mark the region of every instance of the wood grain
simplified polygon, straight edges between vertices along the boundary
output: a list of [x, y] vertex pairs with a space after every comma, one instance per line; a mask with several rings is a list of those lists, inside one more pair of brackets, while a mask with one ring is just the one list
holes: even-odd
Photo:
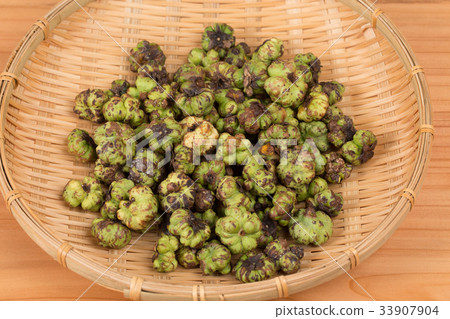
[[[450, 300], [450, 294], [450, 203], [450, 112], [447, 106], [450, 102], [448, 94], [450, 79], [450, 20], [450, 1], [433, 1], [426, 4], [408, 0], [384, 1], [380, 0], [377, 4], [397, 25], [411, 45], [425, 71], [430, 88], [436, 133], [431, 160], [423, 188], [419, 195], [414, 208], [399, 229], [379, 251], [349, 273], [354, 280], [345, 274], [327, 283], [289, 297], [288, 300], [371, 300], [356, 283], [357, 282], [377, 300]], [[76, 300], [92, 283], [74, 273], [63, 268], [36, 245], [19, 226], [7, 210], [4, 202], [1, 198], [0, 206], [0, 300]], [[17, 0], [12, 3], [0, 2], [0, 17], [2, 24], [0, 31], [0, 68], [4, 66], [9, 55], [32, 24], [56, 4], [58, 0], [41, 0], [37, 6], [33, 0]], [[83, 296], [82, 300], [125, 300], [121, 293], [95, 285]]]

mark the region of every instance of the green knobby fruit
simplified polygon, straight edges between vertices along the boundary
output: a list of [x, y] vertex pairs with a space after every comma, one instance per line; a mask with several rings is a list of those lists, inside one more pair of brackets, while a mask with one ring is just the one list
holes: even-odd
[[308, 139], [312, 139], [315, 145], [320, 152], [326, 152], [329, 148], [328, 136], [328, 132], [327, 125], [320, 121], [314, 121], [309, 123], [303, 122], [300, 123], [299, 126], [302, 138], [301, 141], [302, 145]]
[[195, 201], [194, 205], [197, 212], [202, 213], [206, 211], [211, 210], [214, 204], [215, 198], [215, 196], [213, 192], [200, 186], [198, 186], [195, 196]]
[[293, 216], [289, 223], [289, 233], [294, 240], [300, 244], [305, 245], [309, 245], [309, 244], [317, 246], [324, 244], [331, 236], [333, 232], [333, 223], [330, 217], [322, 211], [316, 211], [311, 206], [305, 209], [301, 209], [295, 214]]
[[153, 267], [156, 271], [164, 273], [175, 271], [178, 265], [178, 263], [176, 259], [176, 255], [174, 251], [169, 251], [163, 254], [157, 253], [156, 252], [152, 258], [153, 266]]
[[86, 176], [82, 181], [74, 180], [70, 180], [66, 185], [63, 191], [63, 199], [72, 207], [76, 207], [81, 206], [83, 210], [87, 210], [95, 212], [100, 210], [103, 204], [104, 200], [104, 192], [101, 183], [94, 177]]
[[204, 244], [210, 237], [211, 231], [207, 223], [200, 219], [196, 217], [193, 213], [188, 210], [184, 209], [177, 209], [172, 213], [168, 227], [169, 232], [174, 235], [179, 237], [180, 242], [182, 245], [197, 249], [201, 248]]
[[250, 141], [242, 134], [238, 134], [233, 136], [228, 133], [221, 133], [217, 142], [217, 146], [216, 159], [223, 161], [227, 165], [241, 165], [251, 154], [251, 149], [252, 145]]
[[158, 187], [158, 192], [160, 199], [161, 207], [164, 212], [170, 213], [180, 208], [190, 209], [194, 206], [195, 200], [196, 187], [194, 181], [190, 177], [185, 174], [181, 172], [171, 172], [165, 180], [160, 183]]
[[245, 180], [244, 184], [244, 188], [249, 191], [258, 196], [267, 196], [274, 193], [276, 189], [276, 174], [273, 173], [266, 169], [265, 170], [264, 164], [260, 164], [257, 159], [252, 156], [247, 160], [243, 169], [242, 176]]
[[94, 172], [94, 176], [103, 183], [107, 185], [109, 185], [114, 181], [116, 181], [125, 178], [124, 167], [121, 165], [112, 165], [108, 163], [103, 162], [101, 159], [97, 159], [95, 163]]
[[273, 124], [288, 124], [292, 126], [297, 127], [299, 123], [299, 122], [295, 117], [295, 113], [293, 109], [289, 108], [285, 108], [276, 103], [270, 103], [267, 107], [268, 112], [271, 114]]
[[130, 230], [121, 223], [110, 219], [104, 218], [98, 218], [93, 220], [91, 228], [91, 233], [94, 238], [96, 238], [98, 244], [102, 246], [116, 249], [120, 249], [125, 247], [131, 240], [132, 235]]
[[88, 89], [78, 94], [75, 99], [75, 104], [73, 108], [74, 113], [81, 119], [89, 120], [95, 123], [103, 123], [105, 120], [102, 112], [103, 106], [109, 99], [109, 95], [102, 90], [98, 89]]
[[351, 118], [347, 116], [342, 116], [341, 118], [332, 120], [327, 124], [329, 132], [327, 137], [330, 143], [334, 145], [336, 148], [340, 148], [345, 143], [352, 140], [356, 130], [354, 126]]
[[272, 260], [275, 264], [278, 270], [286, 274], [290, 274], [298, 272], [300, 269], [300, 261], [304, 255], [303, 249], [298, 245], [294, 244], [288, 245], [286, 240], [276, 240], [267, 245], [264, 251], [268, 258]]
[[179, 242], [176, 236], [166, 235], [167, 234], [162, 234], [162, 235], [158, 240], [156, 244], [155, 251], [160, 254], [164, 254], [168, 252], [174, 252], [178, 250], [179, 246]]
[[148, 124], [145, 124], [139, 128], [144, 132], [144, 137], [148, 142], [148, 148], [154, 151], [166, 151], [173, 148], [177, 144], [181, 141], [181, 126], [174, 118], [170, 117], [164, 119], [154, 120]]
[[269, 66], [271, 62], [279, 58], [283, 55], [284, 51], [284, 45], [282, 40], [276, 38], [272, 38], [264, 41], [255, 51], [252, 56], [252, 60], [257, 60], [263, 62], [267, 66]]
[[267, 93], [270, 97], [272, 101], [277, 103], [286, 108], [291, 107], [295, 109], [301, 104], [305, 97], [307, 92], [308, 86], [303, 78], [295, 76], [295, 73], [290, 73], [287, 77], [281, 76], [270, 77], [266, 80], [264, 84], [264, 88]]
[[127, 147], [127, 141], [135, 136], [135, 131], [129, 126], [127, 124], [115, 122], [108, 122], [98, 127], [95, 131], [94, 136], [94, 140], [97, 145], [96, 151], [99, 158], [105, 163], [112, 165], [125, 165], [128, 157], [134, 156], [135, 149], [134, 149], [133, 145]]
[[340, 151], [344, 159], [349, 163], [355, 166], [358, 166], [366, 162], [371, 159], [374, 155], [374, 150], [377, 144], [377, 138], [371, 131], [367, 130], [357, 130], [353, 137], [353, 140], [348, 142], [343, 145]]
[[301, 141], [301, 134], [299, 129], [295, 126], [287, 124], [273, 124], [267, 129], [260, 132], [259, 136], [259, 140], [265, 140], [267, 141], [278, 140], [275, 146], [283, 146], [287, 147], [291, 146], [296, 145]]
[[136, 154], [131, 163], [129, 171], [129, 177], [135, 184], [139, 184], [146, 185], [152, 187], [161, 182], [164, 177], [165, 167], [160, 165], [163, 162], [164, 156], [156, 152], [154, 152], [149, 149], [140, 149]]
[[197, 257], [197, 249], [189, 248], [191, 247], [182, 246], [176, 253], [176, 257], [179, 265], [180, 265], [185, 268], [189, 269], [198, 268], [200, 263]]
[[214, 160], [209, 162], [202, 162], [196, 167], [192, 176], [199, 184], [208, 189], [212, 191], [215, 191], [221, 179], [225, 176], [226, 172], [225, 165], [223, 161]]
[[74, 155], [77, 160], [84, 163], [87, 162], [94, 162], [97, 158], [96, 150], [96, 145], [94, 141], [87, 132], [81, 129], [76, 128], [70, 132], [67, 138], [68, 142], [68, 152]]
[[202, 47], [204, 51], [208, 51], [214, 49], [219, 53], [220, 58], [224, 58], [228, 50], [234, 46], [235, 42], [234, 31], [232, 27], [226, 24], [222, 23], [214, 23], [216, 24], [206, 27], [202, 35]]
[[202, 63], [201, 63], [205, 68], [211, 65], [220, 61], [220, 59], [219, 52], [213, 49], [212, 49], [208, 51], [202, 60]]
[[307, 122], [318, 121], [322, 119], [325, 115], [329, 106], [327, 94], [320, 92], [311, 91], [306, 97], [302, 104], [298, 109], [297, 118], [301, 121]]
[[277, 174], [282, 184], [287, 187], [295, 189], [299, 188], [301, 184], [309, 184], [316, 175], [316, 165], [315, 156], [311, 152], [304, 148], [297, 146], [286, 150], [285, 154], [281, 154], [280, 163], [277, 167]]
[[138, 77], [135, 82], [135, 86], [131, 86], [127, 91], [127, 94], [132, 97], [141, 100], [139, 101], [144, 101], [147, 97], [148, 93], [152, 91], [154, 88], [158, 86], [158, 83], [153, 79], [149, 77]]
[[106, 200], [102, 207], [100, 211], [103, 218], [116, 219], [116, 214], [119, 207], [120, 201], [129, 199], [129, 192], [135, 185], [133, 181], [126, 179], [122, 179], [117, 181], [113, 181], [110, 186], [109, 191], [106, 197]]
[[323, 212], [327, 214], [331, 217], [336, 217], [341, 213], [343, 206], [343, 198], [341, 193], [336, 193], [329, 189], [326, 189], [314, 195], [314, 196], [309, 202], [310, 205], [314, 206], [315, 209]]
[[175, 171], [183, 172], [183, 173], [188, 175], [193, 173], [195, 167], [193, 154], [193, 150], [181, 144], [180, 144], [175, 147], [174, 152], [174, 156], [171, 163], [174, 170]]
[[236, 46], [229, 49], [226, 56], [224, 61], [239, 68], [242, 68], [245, 62], [248, 61], [250, 52], [250, 48], [249, 47], [245, 42], [242, 42], [237, 45]]
[[240, 111], [244, 109], [244, 105], [243, 104], [245, 100], [245, 96], [241, 90], [234, 88], [229, 89], [222, 89], [215, 91], [215, 101], [218, 105], [218, 112], [221, 117], [225, 117], [235, 115]]
[[272, 202], [273, 203], [271, 208], [267, 208], [267, 212], [270, 218], [278, 222], [282, 226], [287, 226], [291, 218], [294, 207], [296, 203], [296, 192], [289, 188], [285, 187], [281, 185], [277, 185], [275, 194], [273, 195]]
[[301, 69], [304, 68], [310, 71], [312, 76], [311, 80], [311, 84], [317, 84], [319, 80], [319, 78], [321, 71], [321, 61], [312, 53], [308, 53], [304, 54], [300, 53], [295, 56], [294, 61], [295, 66], [296, 65], [297, 69]]
[[151, 43], [145, 40], [141, 40], [135, 47], [130, 50], [130, 55], [129, 60], [130, 64], [130, 68], [132, 72], [138, 72], [139, 68], [145, 64], [149, 64], [164, 65], [166, 58], [162, 50], [159, 45], [155, 43]]
[[189, 81], [195, 82], [196, 81], [205, 79], [205, 71], [203, 67], [195, 64], [187, 63], [188, 64], [184, 64], [175, 72], [174, 77], [174, 81], [181, 85], [183, 83]]
[[246, 133], [250, 134], [250, 135], [259, 133], [262, 130], [266, 130], [272, 124], [273, 120], [270, 112], [266, 108], [259, 100], [255, 99], [250, 99], [244, 102], [244, 108], [239, 111], [238, 116], [240, 126], [244, 129]]
[[328, 189], [328, 184], [326, 180], [320, 177], [315, 177], [309, 185], [307, 191], [307, 192], [310, 197], [315, 195], [323, 191]]
[[250, 97], [254, 95], [260, 94], [265, 92], [264, 88], [265, 82], [268, 79], [267, 68], [266, 64], [258, 60], [253, 59], [247, 62], [246, 62], [241, 70], [242, 74], [242, 81], [243, 90], [246, 95]]
[[245, 133], [245, 129], [242, 127], [240, 125], [238, 117], [236, 115], [232, 115], [224, 118], [219, 118], [216, 123], [215, 126], [219, 133], [227, 133], [231, 135], [236, 135], [241, 134], [241, 135]]
[[158, 214], [158, 202], [157, 198], [153, 193], [150, 187], [143, 185], [138, 185], [129, 190], [129, 200], [122, 200], [119, 205], [119, 209], [117, 211], [117, 218], [130, 229], [138, 231], [143, 231], [150, 227], [154, 224]]
[[156, 119], [163, 119], [169, 117], [174, 117], [178, 115], [177, 110], [172, 106], [174, 98], [176, 94], [176, 82], [171, 84], [166, 84], [159, 86], [157, 86], [147, 93], [146, 99], [143, 101], [144, 107], [145, 112], [149, 115], [149, 120], [152, 121]]
[[276, 272], [276, 265], [263, 253], [254, 252], [250, 252], [250, 253], [242, 255], [234, 267], [233, 272], [238, 280], [245, 283], [248, 283], [260, 281], [268, 279], [273, 276]]
[[342, 157], [336, 152], [332, 152], [325, 155], [327, 162], [325, 167], [324, 178], [330, 183], [334, 183], [339, 184], [346, 178], [350, 177], [352, 170], [352, 164], [346, 163]]
[[239, 88], [239, 83], [236, 83], [236, 73], [238, 72], [238, 68], [223, 61], [218, 62], [214, 63], [205, 68], [206, 79], [209, 83], [209, 87], [213, 89], [214, 91], [222, 89]]
[[130, 84], [127, 80], [121, 79], [116, 79], [118, 80], [114, 80], [111, 84], [111, 89], [110, 89], [106, 92], [111, 96], [109, 97], [116, 96], [120, 97], [123, 95], [127, 92], [131, 85]]
[[200, 263], [200, 267], [204, 275], [208, 275], [227, 274], [231, 272], [231, 253], [229, 249], [222, 245], [218, 241], [214, 240], [205, 245], [197, 254], [197, 257]]
[[211, 89], [204, 87], [201, 81], [187, 81], [180, 85], [180, 93], [175, 96], [175, 102], [176, 106], [180, 109], [184, 116], [204, 116], [210, 112], [214, 104], [214, 93]]
[[262, 224], [259, 218], [256, 214], [240, 210], [237, 210], [232, 213], [230, 213], [226, 216], [219, 219], [216, 224], [216, 233], [220, 238], [222, 244], [226, 245], [233, 254], [238, 254], [247, 252], [257, 247], [258, 241], [262, 234]]
[[104, 117], [107, 121], [116, 122], [120, 122], [128, 124], [132, 127], [136, 127], [142, 124], [145, 120], [145, 115], [144, 111], [140, 109], [140, 102], [139, 100], [128, 95], [124, 95], [121, 97], [112, 97], [109, 101], [104, 104], [103, 109], [103, 113]]
[[333, 105], [341, 101], [344, 93], [345, 91], [345, 86], [342, 84], [336, 81], [333, 81], [329, 82], [321, 82], [320, 85], [321, 86], [323, 91], [329, 98], [329, 105]]
[[206, 55], [204, 50], [201, 48], [192, 48], [188, 55], [188, 63], [196, 65], [201, 65], [203, 60], [204, 59]]
[[237, 179], [231, 176], [224, 176], [220, 181], [217, 188], [216, 193], [216, 198], [221, 202], [224, 207], [240, 207], [248, 211], [252, 211], [255, 203], [254, 199], [251, 198], [248, 193], [244, 192], [242, 185], [238, 181]]

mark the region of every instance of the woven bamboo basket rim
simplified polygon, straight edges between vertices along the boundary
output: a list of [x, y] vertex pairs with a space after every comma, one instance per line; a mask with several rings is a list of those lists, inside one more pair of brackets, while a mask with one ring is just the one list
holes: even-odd
[[[10, 125], [7, 119], [12, 96], [19, 86], [28, 84], [20, 81], [24, 69], [35, 51], [43, 41], [47, 39], [58, 26], [83, 6], [90, 4], [92, 0], [67, 0], [61, 2], [44, 17], [35, 23], [13, 52], [1, 77], [0, 95], [1, 101], [0, 155], [1, 163], [1, 190], [10, 211], [21, 226], [38, 245], [61, 264], [86, 278], [111, 289], [123, 291], [126, 296], [134, 300], [240, 300], [271, 299], [285, 297], [325, 282], [356, 266], [379, 248], [394, 232], [411, 209], [419, 191], [424, 177], [434, 133], [428, 89], [423, 71], [416, 59], [410, 47], [395, 26], [381, 10], [374, 7], [367, 0], [341, 0], [340, 2], [363, 17], [368, 24], [365, 28], [374, 28], [387, 40], [386, 44], [393, 48], [405, 71], [399, 75], [396, 83], [403, 79], [408, 83], [395, 86], [395, 97], [406, 100], [407, 93], [400, 93], [405, 87], [411, 84], [416, 101], [402, 105], [402, 112], [408, 112], [408, 108], [417, 111], [415, 139], [405, 144], [408, 148], [408, 155], [411, 160], [407, 179], [394, 185], [396, 187], [401, 184], [402, 190], [395, 189], [389, 194], [398, 196], [392, 203], [390, 212], [380, 220], [378, 225], [354, 245], [344, 243], [345, 249], [338, 255], [334, 254], [332, 259], [325, 256], [318, 266], [296, 274], [285, 276], [278, 276], [272, 279], [252, 284], [226, 283], [210, 283], [199, 280], [190, 282], [174, 279], [169, 281], [159, 280], [149, 280], [138, 273], [112, 271], [105, 265], [97, 262], [82, 252], [60, 235], [53, 225], [47, 224], [25, 198], [25, 190], [18, 185], [22, 164], [14, 163], [18, 168], [11, 169], [8, 156], [12, 146], [8, 142], [10, 138]], [[331, 0], [322, 2], [331, 10], [338, 8]], [[406, 121], [399, 121], [398, 128], [405, 129], [412, 124]], [[271, 4], [251, 1], [252, 5], [263, 7]], [[214, 2], [207, 2], [210, 8], [214, 8]], [[399, 155], [392, 157], [394, 161], [401, 159]], [[368, 184], [377, 185], [377, 179]], [[361, 168], [362, 172], [366, 172], [370, 169]], [[215, 21], [212, 14], [210, 20]]]

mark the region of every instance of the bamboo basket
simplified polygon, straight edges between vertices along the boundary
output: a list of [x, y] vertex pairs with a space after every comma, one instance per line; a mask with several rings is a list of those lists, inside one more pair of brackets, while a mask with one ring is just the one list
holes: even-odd
[[[13, 53], [1, 77], [1, 121], [0, 140], [1, 162], [1, 190], [10, 211], [29, 236], [43, 249], [64, 266], [98, 284], [121, 291], [130, 299], [153, 300], [264, 300], [284, 297], [325, 282], [356, 266], [379, 248], [393, 233], [411, 209], [423, 178], [430, 151], [433, 133], [429, 95], [424, 75], [409, 46], [388, 18], [366, 0], [287, 0], [283, 1], [239, 0], [206, 1], [184, 0], [67, 1], [62, 2], [33, 26]], [[202, 276], [199, 269], [187, 270], [180, 267], [174, 273], [160, 274], [151, 269], [151, 259], [157, 235], [149, 232], [130, 247], [119, 250], [109, 250], [96, 245], [89, 233], [91, 220], [99, 214], [68, 208], [61, 198], [61, 192], [69, 178], [81, 178], [92, 170], [92, 165], [76, 163], [66, 150], [66, 136], [75, 126], [93, 132], [94, 124], [79, 119], [72, 113], [73, 99], [77, 93], [89, 87], [108, 88], [111, 81], [119, 77], [133, 80], [133, 75], [129, 70], [126, 52], [142, 38], [159, 43], [166, 54], [168, 70], [173, 73], [185, 60], [189, 49], [199, 45], [203, 28], [214, 22], [225, 22], [233, 26], [238, 40], [246, 41], [253, 49], [268, 37], [278, 37], [285, 41], [285, 58], [291, 58], [300, 51], [322, 54], [322, 80], [339, 80], [346, 85], [346, 94], [340, 105], [346, 114], [353, 118], [357, 128], [371, 129], [377, 136], [379, 142], [374, 159], [355, 169], [350, 178], [336, 187], [345, 197], [344, 213], [334, 219], [334, 235], [322, 248], [306, 247], [301, 271], [295, 274], [277, 277], [260, 283], [241, 284], [232, 276]]]

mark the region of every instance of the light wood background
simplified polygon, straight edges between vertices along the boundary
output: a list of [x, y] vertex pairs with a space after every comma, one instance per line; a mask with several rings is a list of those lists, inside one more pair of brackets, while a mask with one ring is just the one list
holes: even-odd
[[[450, 74], [450, 1], [379, 0], [377, 4], [395, 23], [410, 43], [420, 63], [424, 67], [431, 93], [436, 133], [431, 160], [425, 182], [414, 208], [397, 231], [382, 248], [355, 269], [348, 273], [377, 300], [450, 300]], [[90, 281], [62, 267], [37, 246], [26, 234], [7, 211], [4, 201], [0, 197], [0, 300], [75, 300], [91, 285]], [[52, 8], [59, 0], [0, 0], [0, 69], [4, 68], [9, 55], [33, 23]], [[290, 296], [288, 300], [371, 300], [350, 277], [343, 273], [340, 277], [309, 290]], [[82, 300], [125, 300], [121, 293], [95, 285], [83, 296]]]

